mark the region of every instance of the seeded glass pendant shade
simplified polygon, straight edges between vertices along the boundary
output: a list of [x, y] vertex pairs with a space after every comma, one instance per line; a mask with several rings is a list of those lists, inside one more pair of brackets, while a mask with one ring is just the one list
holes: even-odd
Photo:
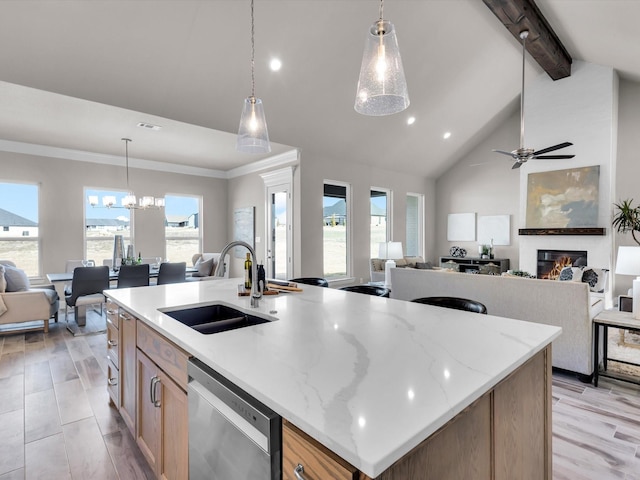
[[240, 152], [253, 154], [268, 153], [271, 151], [267, 128], [262, 101], [255, 97], [255, 63], [254, 59], [255, 55], [254, 28], [254, 0], [251, 0], [251, 78], [252, 86], [251, 95], [244, 100], [238, 133], [236, 149]]
[[371, 26], [367, 34], [356, 95], [355, 110], [361, 114], [373, 116], [389, 115], [403, 111], [409, 106], [410, 102], [401, 58], [394, 26], [391, 22], [382, 19], [382, 7], [380, 19]]
[[245, 99], [243, 106], [237, 138], [237, 151], [245, 153], [267, 153], [271, 151], [264, 111], [261, 99], [252, 96]]

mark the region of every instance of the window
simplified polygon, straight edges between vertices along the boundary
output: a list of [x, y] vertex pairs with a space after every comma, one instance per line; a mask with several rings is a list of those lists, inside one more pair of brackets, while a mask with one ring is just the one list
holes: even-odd
[[424, 195], [409, 193], [406, 199], [406, 256], [423, 256], [423, 222], [424, 200]]
[[31, 277], [40, 277], [39, 221], [38, 205], [39, 201], [39, 189], [37, 185], [31, 184], [9, 183], [0, 183], [0, 225], [2, 225], [2, 233], [0, 233], [0, 258], [11, 260]]
[[370, 228], [370, 258], [379, 258], [379, 244], [390, 241], [390, 207], [390, 190], [372, 188], [370, 192], [370, 213], [371, 217]]
[[345, 278], [350, 275], [350, 239], [349, 228], [350, 190], [348, 184], [333, 182], [325, 182], [323, 200], [323, 253], [324, 277], [329, 280]]
[[201, 197], [197, 196], [189, 196], [165, 195], [165, 243], [166, 241], [165, 254], [167, 259], [172, 262], [180, 262], [185, 261], [189, 266], [193, 255], [202, 251], [202, 243], [200, 223], [201, 215]]
[[[127, 195], [126, 191], [103, 190], [85, 188], [85, 259], [92, 260], [98, 265], [102, 265], [104, 259], [113, 259], [115, 235], [122, 235], [125, 247], [125, 254], [127, 245], [133, 244], [131, 218], [131, 211], [120, 206], [123, 197]], [[110, 201], [113, 207], [106, 207], [103, 202], [105, 198]], [[89, 202], [89, 197], [94, 197], [95, 206]]]

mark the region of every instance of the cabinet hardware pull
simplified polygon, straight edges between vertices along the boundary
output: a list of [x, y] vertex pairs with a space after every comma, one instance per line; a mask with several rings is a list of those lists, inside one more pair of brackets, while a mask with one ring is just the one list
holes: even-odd
[[305, 480], [305, 477], [303, 476], [304, 472], [304, 467], [300, 464], [299, 464], [295, 467], [294, 472], [296, 479], [301, 480]]
[[117, 346], [117, 342], [114, 340], [108, 340], [108, 346], [114, 347]]
[[156, 376], [155, 376], [151, 378], [150, 389], [150, 396], [151, 404], [152, 402], [155, 407], [160, 407], [161, 405], [160, 401], [158, 400], [156, 395], [157, 391], [156, 390], [156, 386], [161, 383], [160, 379]]
[[109, 315], [113, 315], [117, 314], [117, 310], [107, 309], [107, 314]]
[[124, 313], [120, 313], [119, 316], [121, 319], [126, 320], [130, 320], [133, 318], [128, 315]]
[[108, 378], [108, 385], [111, 386], [117, 386], [117, 378], [115, 377], [111, 377], [113, 378]]

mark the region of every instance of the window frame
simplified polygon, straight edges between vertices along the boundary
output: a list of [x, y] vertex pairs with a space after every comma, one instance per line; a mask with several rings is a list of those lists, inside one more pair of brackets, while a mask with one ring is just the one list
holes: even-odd
[[[417, 224], [416, 229], [417, 233], [417, 237], [416, 241], [418, 250], [416, 255], [410, 255], [409, 248], [409, 231], [408, 233], [409, 223], [407, 219], [408, 208], [405, 208], [405, 255], [410, 256], [419, 256], [425, 259], [425, 243], [424, 226], [425, 204], [425, 198], [424, 194], [411, 192], [407, 192], [405, 197], [412, 197], [416, 198], [418, 202], [417, 209], [418, 209], [417, 216]], [[409, 205], [407, 201], [405, 205]]]
[[[202, 195], [187, 194], [181, 193], [165, 193], [165, 205], [163, 214], [164, 252], [164, 258], [170, 261], [180, 261], [169, 257], [167, 249], [168, 241], [171, 240], [184, 240], [184, 237], [179, 237], [167, 236], [167, 210], [167, 197], [173, 197], [192, 198], [197, 200], [198, 208], [198, 249], [192, 253], [194, 254], [199, 253], [203, 253], [203, 234], [204, 230], [203, 223], [204, 225], [203, 213], [204, 203]], [[190, 264], [191, 259], [188, 259], [187, 264]]]
[[345, 222], [346, 226], [345, 230], [346, 240], [346, 271], [344, 276], [334, 277], [328, 277], [324, 271], [324, 257], [325, 253], [324, 242], [324, 214], [323, 217], [323, 236], [322, 240], [323, 254], [323, 275], [331, 285], [333, 283], [347, 281], [353, 279], [353, 267], [352, 244], [352, 186], [350, 183], [336, 180], [324, 179], [322, 193], [322, 207], [324, 211], [325, 186], [328, 185], [345, 188], [345, 200], [346, 204], [345, 213]]
[[[37, 270], [35, 275], [28, 275], [29, 279], [39, 282], [43, 277], [42, 272], [43, 268], [42, 249], [42, 238], [40, 217], [41, 211], [41, 192], [40, 192], [42, 184], [39, 182], [34, 182], [22, 181], [11, 179], [0, 179], [0, 183], [4, 184], [28, 186], [35, 187], [36, 194], [37, 216], [36, 222], [37, 236], [24, 235], [24, 230], [20, 231], [20, 233], [12, 236], [6, 236], [0, 235], [0, 239], [3, 241], [28, 241], [35, 242], [37, 250], [36, 270]], [[3, 226], [3, 232], [9, 232], [10, 230], [9, 226]], [[11, 258], [7, 258], [7, 260], [15, 261], [17, 259]], [[21, 268], [21, 265], [16, 265], [20, 268]]]
[[[392, 234], [393, 231], [392, 226], [393, 221], [392, 216], [392, 190], [388, 188], [378, 187], [371, 186], [369, 192], [369, 212], [371, 208], [371, 200], [372, 198], [371, 193], [375, 191], [383, 193], [386, 195], [386, 214], [385, 223], [386, 221], [385, 243], [393, 241]], [[370, 252], [370, 258], [378, 258], [379, 254], [379, 250], [374, 248], [374, 250]], [[370, 240], [370, 249], [372, 245], [371, 238], [371, 227], [369, 236]], [[369, 214], [371, 218], [371, 213], [369, 213]]]

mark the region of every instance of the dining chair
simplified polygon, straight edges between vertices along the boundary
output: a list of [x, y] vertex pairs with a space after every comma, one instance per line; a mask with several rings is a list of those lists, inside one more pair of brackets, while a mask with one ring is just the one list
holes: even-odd
[[102, 316], [103, 312], [103, 306], [106, 301], [103, 291], [109, 289], [109, 268], [106, 266], [97, 266], [92, 267], [78, 267], [73, 270], [73, 274], [70, 293], [65, 296], [66, 305], [65, 308], [65, 321], [67, 321], [69, 307], [73, 307], [76, 321], [79, 326], [84, 326], [86, 321], [86, 317], [79, 314], [79, 307], [96, 304], [100, 303]]
[[150, 268], [149, 264], [141, 264], [139, 265], [125, 265], [121, 266], [118, 275], [117, 288], [125, 288], [143, 286], [149, 286], [149, 276]]
[[329, 287], [329, 283], [326, 279], [319, 277], [302, 277], [290, 279], [287, 281], [309, 285], [324, 287]]
[[365, 294], [374, 296], [378, 296], [388, 298], [390, 294], [390, 290], [386, 288], [378, 286], [370, 285], [353, 285], [351, 286], [340, 287], [340, 290], [352, 292]]
[[157, 285], [186, 282], [186, 262], [166, 262], [160, 264], [157, 281]]
[[485, 305], [477, 301], [458, 297], [438, 296], [433, 297], [425, 297], [412, 300], [412, 302], [449, 308], [484, 314], [487, 314], [487, 309]]

